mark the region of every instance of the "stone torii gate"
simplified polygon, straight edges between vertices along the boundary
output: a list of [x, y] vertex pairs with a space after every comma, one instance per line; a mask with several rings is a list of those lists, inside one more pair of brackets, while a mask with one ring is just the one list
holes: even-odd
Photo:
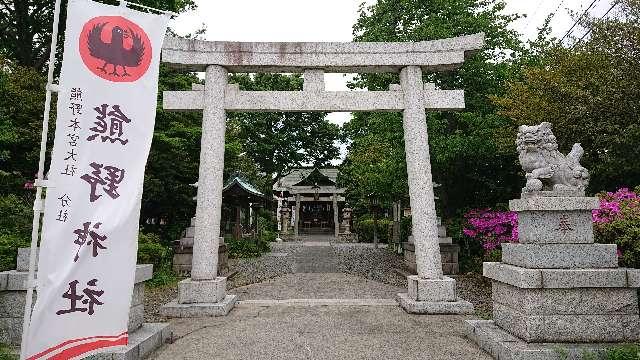
[[[235, 303], [236, 296], [226, 294], [226, 278], [217, 275], [217, 251], [219, 242], [223, 177], [226, 111], [284, 112], [387, 111], [403, 111], [403, 124], [417, 268], [418, 275], [408, 277], [408, 294], [398, 294], [398, 301], [405, 310], [416, 313], [466, 313], [474, 311], [471, 304], [457, 298], [455, 280], [442, 275], [425, 110], [437, 111], [464, 109], [464, 90], [437, 90], [433, 84], [423, 84], [422, 72], [450, 70], [460, 66], [468, 55], [480, 49], [484, 43], [484, 34], [476, 34], [457, 38], [411, 43], [267, 43], [213, 42], [189, 39], [167, 38], [162, 51], [162, 60], [173, 67], [190, 71], [206, 71], [204, 90], [184, 91], [164, 91], [163, 109], [178, 111], [203, 110], [201, 147], [192, 271], [191, 278], [178, 283], [178, 300], [163, 306], [162, 313], [167, 316], [180, 317], [226, 315]], [[324, 72], [339, 73], [400, 73], [400, 84], [391, 85], [389, 91], [324, 91]], [[226, 83], [229, 73], [304, 73], [303, 91], [240, 91], [238, 85]]]

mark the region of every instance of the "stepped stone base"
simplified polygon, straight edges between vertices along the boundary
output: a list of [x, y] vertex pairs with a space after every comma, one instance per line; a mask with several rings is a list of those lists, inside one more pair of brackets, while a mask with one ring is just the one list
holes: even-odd
[[590, 358], [598, 359], [603, 357], [609, 348], [624, 345], [619, 343], [528, 343], [521, 339], [510, 334], [496, 325], [492, 320], [468, 320], [464, 322], [466, 335], [483, 349], [496, 359], [503, 360], [580, 360]]
[[226, 316], [234, 306], [237, 300], [237, 295], [226, 295], [224, 299], [217, 303], [200, 303], [182, 304], [178, 303], [177, 299], [161, 307], [160, 314], [167, 317], [178, 318], [207, 317]]
[[[441, 241], [440, 245], [440, 251], [442, 262], [442, 266], [443, 274], [448, 275], [455, 275], [459, 273], [458, 253], [460, 249], [459, 245], [441, 242], [450, 238], [440, 238]], [[405, 265], [415, 273], [416, 272], [415, 245], [410, 242], [405, 242], [403, 245], [403, 250], [405, 262]]]
[[[180, 239], [174, 242], [173, 269], [176, 273], [187, 276], [189, 276], [191, 272], [193, 253], [193, 244], [191, 241], [191, 245], [182, 244]], [[218, 269], [217, 273], [223, 273], [228, 270], [228, 249], [226, 244], [221, 240], [219, 247], [218, 254]]]
[[125, 347], [119, 350], [112, 352], [101, 353], [87, 357], [87, 359], [96, 360], [134, 360], [143, 359], [170, 339], [172, 335], [168, 324], [164, 323], [145, 323], [136, 331], [129, 334], [129, 344]]
[[456, 301], [442, 301], [438, 302], [424, 301], [418, 301], [409, 297], [409, 294], [405, 293], [397, 294], [397, 300], [399, 304], [407, 313], [418, 314], [456, 314], [461, 315], [474, 313], [474, 306], [469, 302], [458, 298]]

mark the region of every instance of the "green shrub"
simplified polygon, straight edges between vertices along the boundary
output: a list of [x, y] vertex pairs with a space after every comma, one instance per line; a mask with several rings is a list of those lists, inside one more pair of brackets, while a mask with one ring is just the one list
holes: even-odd
[[149, 233], [140, 233], [138, 239], [138, 249], [137, 260], [139, 264], [153, 264], [155, 269], [159, 269], [166, 261], [171, 262], [171, 252], [169, 248], [162, 244], [160, 238], [157, 234]]
[[0, 271], [12, 270], [16, 268], [17, 248], [30, 247], [30, 241], [21, 236], [17, 236], [13, 234], [4, 234], [0, 233]]
[[[364, 242], [372, 242], [374, 237], [374, 220], [366, 217], [358, 220], [354, 225], [354, 229], [358, 236], [359, 241]], [[392, 221], [388, 219], [377, 219], [377, 227], [378, 241], [381, 243], [389, 243], [390, 239], [389, 233], [388, 229]]]
[[225, 241], [227, 245], [229, 256], [229, 258], [247, 258], [258, 257], [262, 255], [262, 253], [270, 251], [269, 243], [264, 241], [251, 239], [244, 239], [236, 240], [232, 237], [227, 237]]
[[0, 271], [13, 270], [16, 265], [17, 249], [23, 247], [29, 247], [31, 239], [31, 229], [33, 218], [33, 200], [29, 196], [21, 197], [12, 194], [5, 196], [0, 196]]
[[154, 233], [144, 233], [140, 232], [138, 239], [138, 249], [137, 260], [138, 264], [153, 264], [153, 278], [146, 282], [146, 285], [152, 287], [158, 287], [175, 284], [181, 278], [172, 270], [172, 260], [173, 252], [168, 246], [163, 244], [159, 235]]

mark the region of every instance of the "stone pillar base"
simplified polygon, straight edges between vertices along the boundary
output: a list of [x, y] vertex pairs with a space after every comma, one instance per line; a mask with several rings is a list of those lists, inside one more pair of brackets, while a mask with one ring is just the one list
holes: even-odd
[[455, 280], [446, 276], [441, 279], [421, 279], [417, 275], [407, 276], [408, 284], [408, 293], [398, 294], [397, 299], [401, 307], [409, 313], [420, 314], [473, 314], [474, 308], [470, 302], [457, 298]]
[[226, 316], [236, 303], [237, 296], [226, 294], [226, 277], [219, 277], [211, 280], [198, 280], [186, 279], [178, 283], [178, 298], [175, 300], [163, 306], [160, 310], [161, 315], [169, 317], [193, 317]]
[[571, 360], [586, 359], [588, 354], [589, 358], [599, 359], [605, 357], [607, 349], [620, 346], [620, 343], [564, 343], [560, 342], [548, 343], [528, 343], [521, 339], [510, 334], [498, 326], [491, 320], [467, 320], [465, 323], [465, 334], [483, 349], [496, 359], [542, 360], [555, 360], [566, 359]]
[[235, 305], [237, 299], [237, 295], [227, 295], [220, 302], [214, 303], [201, 303], [181, 304], [176, 301], [173, 301], [162, 306], [160, 310], [160, 315], [173, 318], [209, 317], [226, 316]]

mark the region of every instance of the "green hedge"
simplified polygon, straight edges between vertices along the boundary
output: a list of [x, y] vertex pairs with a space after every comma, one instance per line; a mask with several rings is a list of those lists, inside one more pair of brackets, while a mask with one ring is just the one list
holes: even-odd
[[269, 252], [270, 248], [269, 243], [265, 241], [252, 239], [248, 238], [236, 240], [232, 237], [225, 237], [225, 242], [227, 245], [228, 250], [229, 258], [247, 258], [258, 257], [262, 255], [262, 253]]
[[13, 195], [0, 196], [0, 271], [12, 270], [16, 267], [17, 248], [30, 247], [31, 235], [31, 230], [33, 218], [33, 198], [28, 194], [22, 197], [19, 196]]
[[[373, 219], [365, 218], [357, 221], [354, 225], [354, 231], [358, 234], [358, 238], [360, 242], [373, 242], [374, 227], [374, 223]], [[377, 219], [377, 225], [378, 243], [388, 243], [391, 237], [391, 233], [390, 229], [391, 227], [392, 221], [388, 219]]]

